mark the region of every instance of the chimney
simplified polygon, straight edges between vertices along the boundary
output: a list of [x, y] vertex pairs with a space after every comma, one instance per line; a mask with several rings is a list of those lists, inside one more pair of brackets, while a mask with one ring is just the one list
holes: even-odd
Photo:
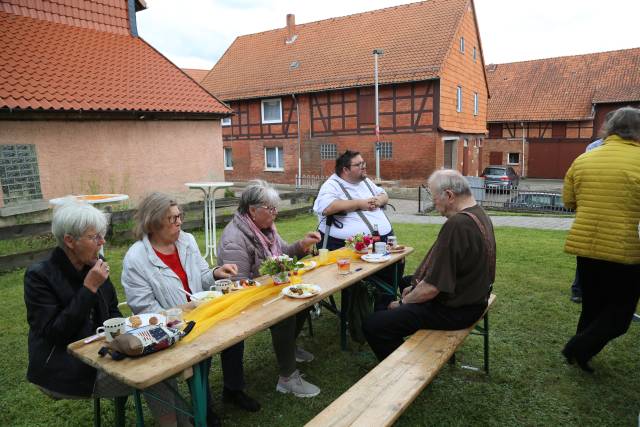
[[286, 17], [286, 21], [287, 35], [286, 44], [291, 44], [296, 40], [297, 36], [297, 34], [295, 34], [295, 15], [293, 14], [287, 14]]

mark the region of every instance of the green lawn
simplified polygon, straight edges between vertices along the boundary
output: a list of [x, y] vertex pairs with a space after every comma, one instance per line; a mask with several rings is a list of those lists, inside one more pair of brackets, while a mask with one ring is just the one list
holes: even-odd
[[[636, 425], [640, 406], [640, 359], [639, 355], [640, 323], [633, 323], [628, 333], [608, 346], [593, 362], [596, 374], [589, 375], [565, 364], [559, 352], [574, 330], [579, 313], [579, 306], [569, 301], [569, 287], [573, 278], [575, 260], [562, 252], [565, 232], [509, 228], [498, 228], [496, 232], [498, 247], [498, 268], [494, 291], [498, 297], [490, 316], [491, 338], [491, 376], [446, 366], [397, 422], [399, 426], [430, 425], [581, 425]], [[246, 341], [245, 372], [249, 393], [261, 402], [263, 409], [254, 415], [215, 403], [227, 426], [292, 426], [304, 424], [354, 383], [375, 365], [375, 359], [367, 347], [354, 346], [347, 352], [340, 351], [338, 320], [326, 311], [314, 323], [315, 337], [301, 336], [301, 344], [316, 355], [316, 361], [300, 367], [309, 380], [321, 387], [322, 393], [314, 399], [299, 399], [275, 392], [277, 373], [269, 332], [263, 332]], [[55, 425], [84, 426], [92, 424], [91, 401], [51, 401], [25, 381], [27, 361], [27, 328], [22, 292], [23, 270], [0, 275], [4, 306], [0, 315], [1, 337], [0, 425]], [[408, 272], [413, 271], [438, 232], [439, 226], [399, 224], [395, 229], [401, 243], [417, 247], [408, 260]], [[293, 240], [314, 227], [315, 217], [306, 216], [280, 222], [279, 230], [286, 239]], [[458, 354], [458, 361], [479, 366], [482, 362], [481, 338], [471, 336]], [[106, 247], [113, 279], [122, 297], [119, 278], [125, 247]], [[211, 379], [217, 399], [221, 386], [219, 360], [216, 356]], [[105, 403], [103, 409], [105, 426], [113, 422], [112, 406]], [[133, 405], [129, 403], [127, 412], [128, 422], [134, 424]], [[204, 241], [202, 234], [195, 233], [198, 240]]]

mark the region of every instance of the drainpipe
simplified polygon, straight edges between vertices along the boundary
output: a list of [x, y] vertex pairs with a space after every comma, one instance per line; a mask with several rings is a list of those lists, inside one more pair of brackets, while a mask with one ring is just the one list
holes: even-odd
[[300, 124], [299, 109], [299, 105], [295, 94], [291, 94], [292, 97], [296, 105], [297, 130], [297, 135], [298, 145], [297, 149], [298, 153], [298, 177], [300, 184], [302, 179], [301, 162], [301, 135]]
[[521, 176], [523, 177], [527, 176], [525, 174], [525, 140], [526, 142], [525, 135], [525, 131], [524, 122], [521, 122], [522, 130], [522, 165]]

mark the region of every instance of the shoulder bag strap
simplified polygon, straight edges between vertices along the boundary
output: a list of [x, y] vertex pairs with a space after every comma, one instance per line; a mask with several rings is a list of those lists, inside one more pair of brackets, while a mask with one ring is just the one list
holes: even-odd
[[[373, 234], [373, 227], [364, 214], [361, 210], [356, 210], [355, 212], [357, 213], [369, 229], [371, 234], [372, 232]], [[346, 196], [348, 200], [353, 200], [353, 199], [343, 184], [337, 180], [333, 180], [336, 181]]]
[[489, 266], [490, 281], [493, 283], [495, 280], [495, 274], [496, 254], [491, 244], [485, 227], [476, 215], [470, 212], [462, 211], [458, 213], [466, 215], [472, 219], [476, 224], [480, 230], [484, 240], [485, 248], [487, 251], [490, 265]]

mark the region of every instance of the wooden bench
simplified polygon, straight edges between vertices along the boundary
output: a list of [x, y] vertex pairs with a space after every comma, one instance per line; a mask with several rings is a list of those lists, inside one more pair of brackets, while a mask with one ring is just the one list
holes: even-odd
[[[482, 317], [473, 325], [467, 329], [452, 331], [420, 330], [408, 339], [396, 350], [309, 422], [306, 426], [387, 426], [393, 424], [425, 387], [429, 384], [444, 365], [449, 361], [455, 363], [455, 351], [471, 333], [482, 335], [484, 339], [484, 370], [488, 373], [489, 367], [488, 340], [489, 336], [488, 311], [497, 296], [491, 294], [487, 310]], [[477, 325], [483, 320], [483, 327]]]

